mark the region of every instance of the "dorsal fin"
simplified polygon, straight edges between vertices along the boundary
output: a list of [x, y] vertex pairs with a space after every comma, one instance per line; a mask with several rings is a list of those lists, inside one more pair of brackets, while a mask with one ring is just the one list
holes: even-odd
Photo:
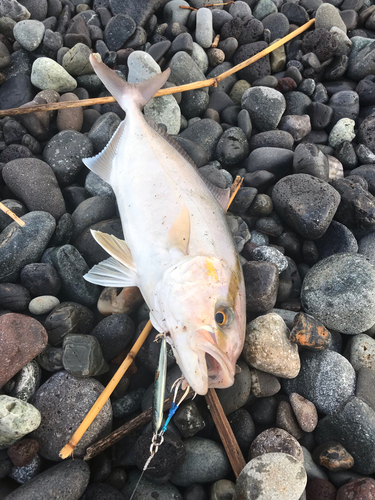
[[202, 174], [201, 177], [205, 183], [209, 190], [213, 196], [217, 201], [224, 211], [226, 211], [229, 203], [230, 195], [230, 188], [223, 189], [218, 187], [213, 184], [206, 178], [205, 178]]

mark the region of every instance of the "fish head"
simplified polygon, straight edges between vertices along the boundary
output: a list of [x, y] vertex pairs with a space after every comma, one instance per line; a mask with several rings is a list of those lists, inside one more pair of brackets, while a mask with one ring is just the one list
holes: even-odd
[[175, 266], [166, 272], [156, 291], [159, 317], [163, 318], [164, 324], [170, 335], [168, 339], [172, 347], [178, 365], [191, 388], [198, 394], [205, 395], [209, 388], [228, 388], [234, 383], [236, 362], [243, 348], [246, 324], [246, 309], [244, 284], [241, 266], [236, 255], [236, 263], [232, 268], [223, 260], [213, 257], [200, 255], [194, 257], [186, 256]]

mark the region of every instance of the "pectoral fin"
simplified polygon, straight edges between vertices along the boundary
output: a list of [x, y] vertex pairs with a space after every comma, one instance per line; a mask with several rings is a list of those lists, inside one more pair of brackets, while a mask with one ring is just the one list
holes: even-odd
[[88, 281], [95, 284], [107, 287], [124, 287], [137, 286], [137, 276], [135, 271], [123, 265], [123, 264], [112, 257], [111, 257], [94, 266], [88, 273], [83, 276]]
[[121, 240], [114, 236], [109, 234], [103, 233], [99, 231], [91, 230], [91, 233], [93, 237], [100, 246], [115, 259], [121, 263], [126, 267], [136, 272], [135, 264], [134, 264], [131, 252], [124, 240]]
[[188, 250], [190, 235], [190, 215], [188, 210], [186, 206], [184, 206], [181, 212], [170, 229], [168, 236], [168, 245], [170, 250], [174, 250], [176, 249], [184, 255], [188, 255]]

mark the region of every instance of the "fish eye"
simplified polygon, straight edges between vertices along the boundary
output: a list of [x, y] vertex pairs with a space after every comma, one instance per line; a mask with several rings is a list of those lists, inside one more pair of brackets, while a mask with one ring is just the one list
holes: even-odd
[[222, 326], [226, 323], [227, 319], [227, 317], [224, 311], [218, 311], [215, 315], [215, 321], [216, 321], [218, 325]]

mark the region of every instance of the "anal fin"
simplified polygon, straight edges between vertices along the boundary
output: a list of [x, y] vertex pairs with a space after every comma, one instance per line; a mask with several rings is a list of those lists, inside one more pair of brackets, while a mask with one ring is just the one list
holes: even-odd
[[121, 139], [124, 130], [125, 124], [123, 120], [116, 130], [114, 134], [108, 143], [102, 151], [95, 156], [90, 158], [86, 158], [82, 160], [84, 164], [106, 182], [110, 183], [110, 178], [113, 159], [114, 159], [118, 145]]
[[130, 269], [112, 257], [110, 257], [92, 268], [88, 273], [83, 276], [88, 281], [95, 284], [107, 287], [124, 287], [137, 286], [137, 276], [134, 270]]

